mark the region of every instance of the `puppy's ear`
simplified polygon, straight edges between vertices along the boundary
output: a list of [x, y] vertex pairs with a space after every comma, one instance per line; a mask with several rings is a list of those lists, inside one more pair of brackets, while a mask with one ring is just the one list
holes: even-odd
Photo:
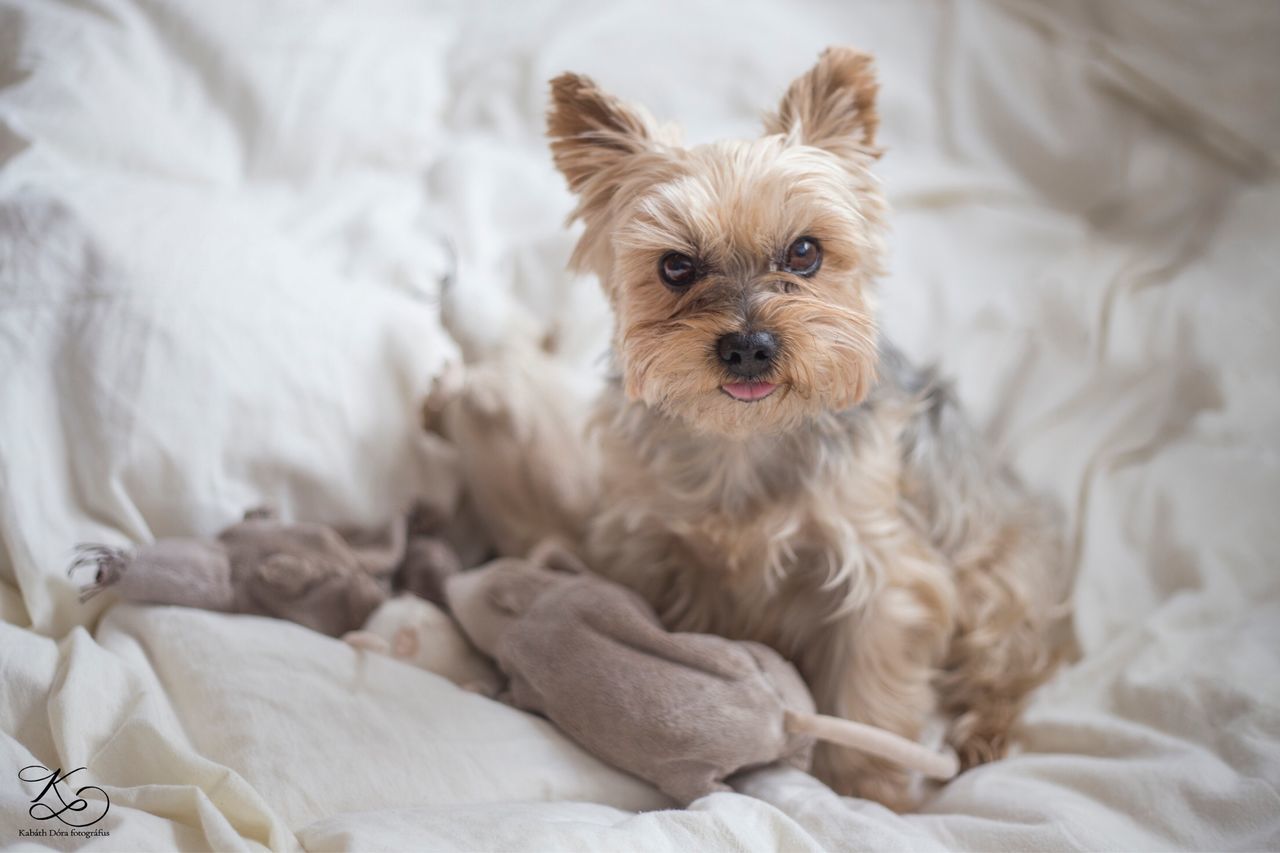
[[521, 612], [522, 599], [518, 590], [508, 587], [499, 587], [488, 590], [485, 597], [488, 604], [498, 612], [508, 616], [518, 616]]
[[508, 616], [517, 617], [526, 612], [546, 586], [542, 579], [528, 574], [512, 573], [500, 577], [497, 582], [487, 588], [484, 593], [486, 602], [498, 612]]
[[785, 134], [794, 142], [825, 149], [841, 156], [858, 155], [878, 157], [880, 152], [874, 147], [878, 118], [875, 107], [878, 86], [871, 57], [847, 47], [832, 47], [823, 52], [815, 66], [791, 84], [776, 113], [765, 118], [766, 134]]
[[589, 571], [583, 562], [566, 542], [557, 537], [550, 537], [541, 541], [530, 553], [528, 558], [531, 563], [555, 571], [570, 574], [585, 574]]
[[591, 177], [650, 147], [654, 134], [653, 122], [643, 110], [626, 104], [601, 90], [589, 77], [566, 72], [551, 81], [551, 103], [547, 117], [547, 131], [556, 165], [575, 193], [581, 193]]

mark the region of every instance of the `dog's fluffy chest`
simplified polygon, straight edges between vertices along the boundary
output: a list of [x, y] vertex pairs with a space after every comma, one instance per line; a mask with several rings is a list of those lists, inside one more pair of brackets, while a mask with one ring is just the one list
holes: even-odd
[[736, 442], [698, 435], [641, 407], [606, 399], [605, 407], [616, 406], [604, 428], [604, 496], [588, 542], [593, 564], [645, 595], [673, 629], [715, 632], [764, 641], [783, 650], [803, 642], [823, 620], [866, 603], [881, 585], [884, 566], [901, 543], [904, 524], [900, 496], [902, 418], [889, 408], [861, 419], [856, 430], [835, 421], [815, 425], [810, 432]]

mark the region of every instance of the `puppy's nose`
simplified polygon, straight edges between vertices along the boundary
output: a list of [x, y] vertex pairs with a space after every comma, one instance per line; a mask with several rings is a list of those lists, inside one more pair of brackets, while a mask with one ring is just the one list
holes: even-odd
[[736, 332], [724, 335], [718, 341], [717, 350], [720, 361], [730, 373], [743, 378], [754, 378], [768, 371], [772, 365], [778, 349], [777, 340], [770, 331], [752, 331], [744, 333]]

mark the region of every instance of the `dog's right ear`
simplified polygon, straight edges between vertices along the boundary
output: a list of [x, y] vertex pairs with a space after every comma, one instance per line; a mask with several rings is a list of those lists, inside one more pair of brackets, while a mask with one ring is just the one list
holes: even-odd
[[878, 86], [872, 57], [847, 47], [832, 47], [823, 52], [815, 66], [792, 83], [782, 100], [777, 112], [765, 118], [766, 133], [786, 135], [791, 141], [827, 150], [837, 155], [855, 159], [880, 156], [874, 142], [879, 122], [876, 107]]
[[566, 72], [551, 81], [551, 102], [547, 117], [547, 131], [556, 165], [574, 192], [581, 194], [592, 177], [606, 173], [633, 155], [649, 149], [654, 139], [654, 125], [650, 116], [641, 108], [629, 105], [603, 91], [588, 77]]

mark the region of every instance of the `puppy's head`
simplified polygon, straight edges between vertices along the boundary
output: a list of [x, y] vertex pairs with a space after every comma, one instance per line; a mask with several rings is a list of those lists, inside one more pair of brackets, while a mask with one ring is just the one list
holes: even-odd
[[846, 409], [864, 398], [874, 377], [877, 347], [870, 284], [882, 268], [884, 203], [869, 170], [876, 157], [875, 80], [869, 57], [848, 49], [828, 49], [810, 71], [792, 83], [761, 138], [684, 148], [674, 130], [657, 126], [647, 112], [608, 95], [585, 77], [568, 73], [553, 80], [548, 129], [555, 162], [580, 200], [574, 214], [586, 227], [571, 264], [596, 273], [613, 305], [616, 321], [614, 340], [628, 396], [682, 419], [696, 430], [737, 436], [788, 430], [821, 412]]

